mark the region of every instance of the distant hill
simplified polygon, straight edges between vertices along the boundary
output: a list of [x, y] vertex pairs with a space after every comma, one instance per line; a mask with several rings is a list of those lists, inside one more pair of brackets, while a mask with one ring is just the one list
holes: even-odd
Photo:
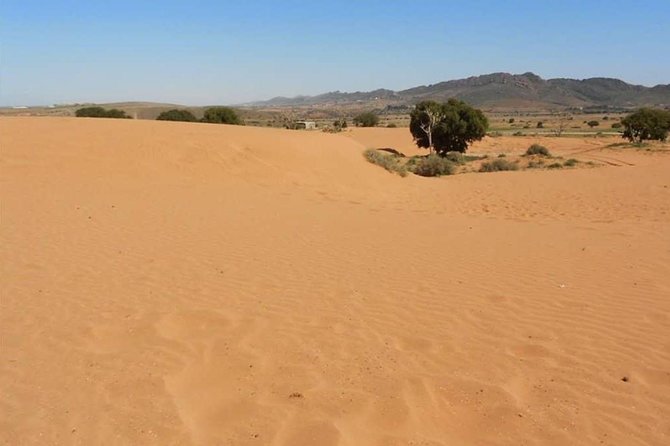
[[359, 106], [369, 102], [378, 105], [410, 105], [424, 99], [443, 100], [453, 97], [461, 99], [476, 106], [489, 109], [547, 109], [581, 107], [604, 107], [627, 108], [642, 106], [670, 106], [670, 84], [648, 87], [629, 84], [618, 79], [606, 78], [591, 78], [582, 80], [557, 78], [545, 80], [532, 72], [521, 74], [495, 73], [444, 82], [397, 91], [382, 89], [366, 92], [347, 93], [336, 91], [314, 96], [300, 96], [292, 98], [279, 97], [246, 105], [268, 107], [309, 106], [343, 106], [354, 105]]

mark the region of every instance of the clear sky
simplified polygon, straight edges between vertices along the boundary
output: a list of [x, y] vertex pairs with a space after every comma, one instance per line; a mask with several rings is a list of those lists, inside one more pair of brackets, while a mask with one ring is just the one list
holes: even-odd
[[395, 90], [452, 79], [500, 71], [516, 73], [532, 71], [543, 77], [614, 77], [646, 86], [670, 82], [670, 0], [623, 1], [571, 0], [347, 1], [161, 0], [0, 0], [0, 105], [34, 105], [71, 102], [104, 102], [134, 100], [169, 102], [191, 105], [237, 103], [280, 96], [389, 88]]

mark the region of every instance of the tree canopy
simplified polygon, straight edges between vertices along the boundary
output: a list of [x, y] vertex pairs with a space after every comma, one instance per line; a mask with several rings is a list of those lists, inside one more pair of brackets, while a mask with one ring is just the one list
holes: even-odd
[[76, 110], [75, 115], [77, 117], [84, 117], [107, 118], [111, 118], [132, 119], [124, 111], [117, 109], [110, 109], [108, 110], [102, 107], [98, 106], [92, 106], [90, 107], [86, 107]]
[[670, 111], [648, 108], [642, 108], [620, 120], [624, 130], [622, 137], [634, 142], [641, 142], [645, 140], [655, 140], [666, 141], [670, 128]]
[[365, 127], [375, 127], [379, 122], [379, 118], [375, 113], [371, 112], [364, 112], [354, 117], [353, 121], [356, 126]]
[[433, 101], [421, 101], [410, 114], [410, 131], [418, 147], [427, 148], [432, 152], [433, 148], [439, 154], [443, 155], [450, 151], [465, 152], [471, 142], [482, 139], [485, 135], [488, 128], [488, 121], [481, 110], [476, 109], [461, 101], [453, 98], [444, 103], [440, 103]]
[[156, 119], [166, 121], [175, 121], [194, 122], [198, 120], [189, 110], [181, 109], [172, 109], [167, 111], [161, 112]]
[[243, 120], [237, 115], [236, 111], [228, 107], [218, 106], [206, 109], [204, 113], [203, 122], [212, 123], [227, 124], [240, 125], [244, 125]]

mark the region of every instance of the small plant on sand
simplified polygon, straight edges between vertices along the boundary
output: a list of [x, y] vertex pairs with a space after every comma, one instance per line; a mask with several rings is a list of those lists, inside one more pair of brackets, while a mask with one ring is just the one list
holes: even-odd
[[483, 172], [513, 171], [518, 170], [519, 168], [518, 164], [507, 160], [502, 158], [499, 158], [492, 161], [484, 162], [481, 166], [479, 171]]
[[567, 160], [562, 164], [566, 167], [573, 167], [577, 165], [578, 162], [579, 164], [579, 160], [573, 159], [575, 158], [571, 158]]
[[513, 133], [513, 136], [524, 136], [524, 133], [521, 131], [517, 131]]
[[563, 168], [563, 165], [561, 163], [555, 162], [556, 163], [549, 164], [547, 167], [547, 168], [552, 169], [558, 169]]
[[505, 158], [506, 156], [506, 154], [504, 153], [500, 153], [499, 155], [498, 153], [498, 158]]
[[392, 123], [388, 123], [386, 127], [389, 128], [395, 128], [398, 126], [395, 123], [391, 122]]
[[383, 153], [374, 149], [367, 149], [363, 154], [366, 159], [371, 163], [378, 165], [390, 172], [398, 174], [404, 178], [407, 174], [407, 169], [404, 164], [401, 163], [397, 155]]
[[542, 159], [537, 159], [539, 160], [532, 160], [529, 162], [527, 167], [530, 169], [536, 168], [540, 168], [544, 167], [545, 163], [546, 162]]
[[435, 154], [431, 154], [424, 157], [413, 157], [408, 163], [408, 169], [415, 174], [422, 176], [429, 177], [447, 175], [451, 175], [455, 173], [457, 169], [456, 164], [448, 159]]
[[545, 147], [539, 144], [533, 144], [526, 150], [525, 154], [526, 156], [535, 155], [550, 157], [551, 155], [548, 149]]

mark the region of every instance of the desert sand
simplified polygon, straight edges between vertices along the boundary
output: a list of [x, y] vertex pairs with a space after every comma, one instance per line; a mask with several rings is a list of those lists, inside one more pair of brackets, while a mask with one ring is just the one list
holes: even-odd
[[[441, 178], [400, 177], [366, 162], [360, 154], [368, 147], [393, 147], [408, 154], [417, 152], [406, 129], [358, 129], [340, 134], [187, 123], [65, 118], [0, 118], [0, 293], [0, 444], [7, 445], [600, 445], [670, 445], [670, 152], [608, 148], [615, 138], [541, 138], [542, 143], [558, 154], [601, 163], [600, 167], [455, 175]], [[519, 153], [536, 140], [530, 137], [486, 138], [471, 148], [472, 153]]]

